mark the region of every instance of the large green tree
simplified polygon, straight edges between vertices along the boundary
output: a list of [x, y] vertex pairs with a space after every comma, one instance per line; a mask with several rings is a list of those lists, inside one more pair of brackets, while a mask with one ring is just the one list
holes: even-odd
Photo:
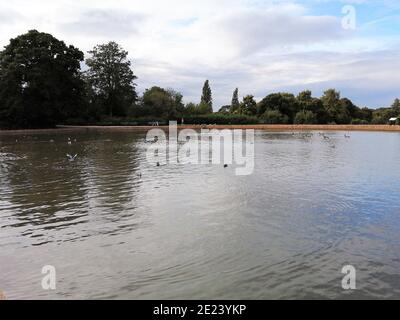
[[203, 87], [202, 92], [201, 100], [200, 104], [200, 108], [205, 110], [209, 113], [212, 113], [213, 111], [213, 105], [212, 92], [210, 87], [209, 80], [206, 80]]
[[180, 93], [170, 89], [167, 90], [159, 87], [153, 87], [145, 91], [141, 100], [142, 108], [144, 112], [144, 115], [147, 115], [167, 119], [174, 119], [178, 117], [182, 117], [184, 113], [185, 109], [182, 101], [182, 96]]
[[286, 115], [288, 118], [290, 123], [292, 123], [295, 115], [298, 109], [297, 101], [296, 97], [292, 94], [288, 93], [274, 93], [267, 96], [261, 101], [259, 103], [257, 107], [258, 111], [257, 112], [260, 116], [264, 114], [267, 110], [278, 110], [282, 115]]
[[393, 103], [391, 107], [393, 109], [400, 114], [400, 100], [397, 98], [396, 98]]
[[128, 113], [129, 109], [137, 99], [134, 80], [137, 79], [131, 68], [131, 63], [128, 57], [128, 52], [115, 42], [108, 43], [95, 46], [89, 53], [92, 56], [85, 61], [89, 68], [85, 75], [92, 93], [92, 102], [101, 109], [103, 113], [109, 116], [124, 116]]
[[328, 122], [329, 118], [328, 113], [327, 113], [321, 100], [317, 98], [312, 97], [312, 93], [309, 89], [304, 91], [300, 92], [297, 97], [298, 111], [311, 111], [315, 116], [315, 121], [320, 124], [325, 124]]
[[241, 114], [246, 115], [250, 115], [250, 116], [258, 114], [257, 113], [257, 104], [255, 100], [254, 101], [254, 96], [250, 95], [248, 95], [243, 98], [243, 101], [240, 105], [238, 112]]
[[329, 121], [334, 122], [337, 124], [347, 124], [351, 122], [351, 115], [348, 109], [352, 104], [350, 100], [346, 99], [347, 100], [342, 100], [340, 96], [340, 92], [339, 92], [334, 89], [330, 89], [325, 91], [323, 96], [320, 98], [323, 104], [325, 109], [329, 116]]
[[32, 30], [27, 33], [10, 40], [10, 42], [0, 54], [0, 126], [10, 128], [25, 128], [50, 127], [69, 118], [79, 117], [84, 109], [84, 83], [81, 77], [80, 64], [83, 59], [83, 53], [75, 47], [67, 45], [49, 34]]

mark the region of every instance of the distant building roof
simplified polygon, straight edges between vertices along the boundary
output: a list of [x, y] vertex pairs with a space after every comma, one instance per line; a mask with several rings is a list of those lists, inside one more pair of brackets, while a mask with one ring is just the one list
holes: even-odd
[[389, 121], [397, 121], [398, 118], [394, 117], [392, 118], [390, 118]]

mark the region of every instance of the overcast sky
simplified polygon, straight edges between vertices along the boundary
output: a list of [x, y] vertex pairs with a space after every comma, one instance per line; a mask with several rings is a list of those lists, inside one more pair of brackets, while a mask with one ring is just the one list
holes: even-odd
[[[213, 92], [215, 109], [230, 102], [234, 88], [239, 87], [240, 95], [252, 94], [259, 99], [272, 92], [283, 91], [296, 92], [310, 88], [315, 96], [320, 96], [325, 89], [335, 87], [360, 106], [378, 107], [390, 105], [395, 97], [400, 96], [400, 0], [297, 0], [122, 0], [118, 1], [100, 0], [0, 0], [0, 47], [7, 45], [10, 39], [31, 29], [52, 33], [56, 37], [76, 46], [86, 53], [94, 45], [112, 40], [116, 41], [129, 51], [140, 92], [154, 85], [175, 89], [182, 92], [186, 101], [199, 102], [203, 82], [209, 78]], [[342, 28], [343, 7], [347, 5], [354, 5], [357, 19], [356, 29]]]

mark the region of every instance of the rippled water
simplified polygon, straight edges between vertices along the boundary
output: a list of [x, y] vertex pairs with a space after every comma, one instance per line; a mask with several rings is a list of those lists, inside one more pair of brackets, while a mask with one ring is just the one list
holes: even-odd
[[[352, 133], [351, 139], [345, 139], [342, 132], [325, 133], [332, 138], [328, 141], [317, 134], [310, 138], [288, 133], [255, 132], [255, 173], [249, 176], [236, 177], [234, 168], [208, 165], [171, 165], [156, 167], [147, 163], [145, 157], [145, 132], [123, 132], [91, 131], [86, 133], [55, 133], [28, 135], [0, 135], [0, 287], [10, 299], [44, 298], [195, 299], [344, 298], [400, 298], [400, 135], [396, 133]], [[44, 265], [54, 265], [57, 271], [57, 290], [50, 292], [41, 289], [41, 270]], [[349, 292], [342, 290], [342, 267], [349, 264], [357, 268], [357, 290]], [[68, 161], [65, 153], [79, 154], [75, 162]], [[73, 144], [67, 143], [69, 136]]]

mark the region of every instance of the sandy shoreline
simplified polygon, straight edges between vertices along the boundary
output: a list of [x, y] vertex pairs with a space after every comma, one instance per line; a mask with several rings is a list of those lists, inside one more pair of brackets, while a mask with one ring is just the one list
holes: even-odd
[[[179, 125], [179, 129], [241, 129], [249, 129], [269, 131], [366, 131], [389, 132], [400, 132], [400, 126], [380, 125]], [[34, 129], [12, 130], [0, 130], [0, 135], [42, 134], [59, 132], [57, 133], [69, 133], [95, 131], [145, 131], [156, 128], [164, 129], [168, 129], [168, 126], [162, 126], [158, 127], [150, 126], [58, 126], [57, 128], [47, 129]]]

